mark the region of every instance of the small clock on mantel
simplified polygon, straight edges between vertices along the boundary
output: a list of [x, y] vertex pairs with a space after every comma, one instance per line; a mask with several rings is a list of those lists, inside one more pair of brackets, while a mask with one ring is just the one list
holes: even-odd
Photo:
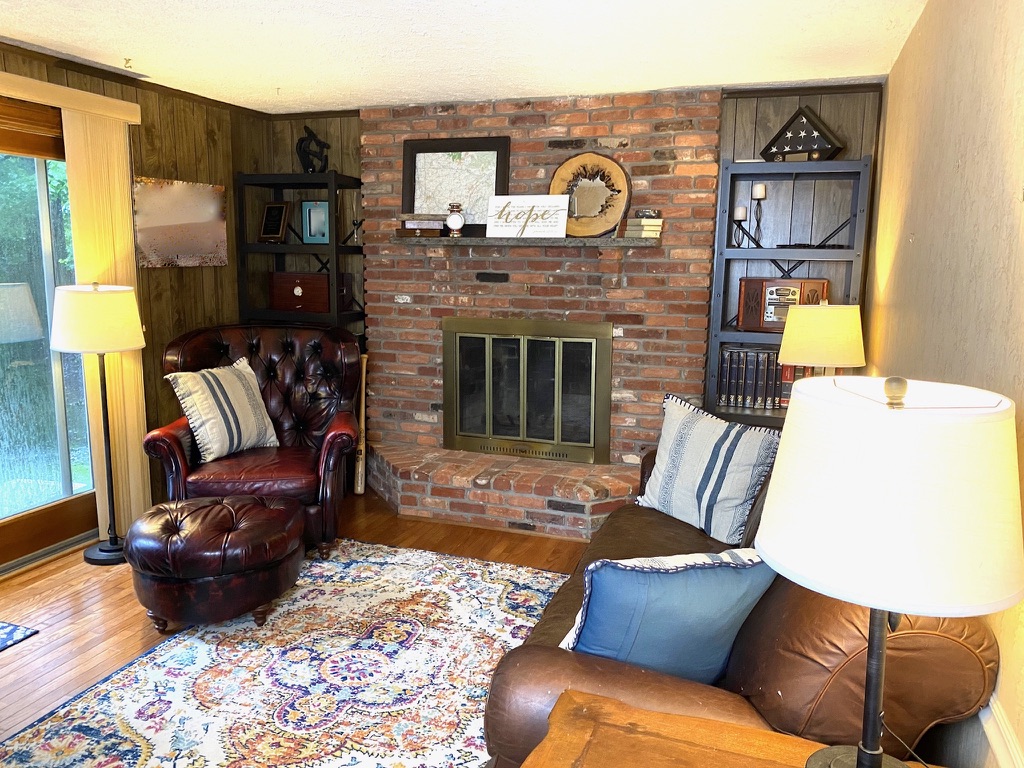
[[449, 237], [456, 238], [461, 236], [461, 230], [465, 224], [465, 217], [462, 211], [462, 207], [460, 203], [450, 203], [448, 216], [445, 221], [446, 225], [449, 230]]

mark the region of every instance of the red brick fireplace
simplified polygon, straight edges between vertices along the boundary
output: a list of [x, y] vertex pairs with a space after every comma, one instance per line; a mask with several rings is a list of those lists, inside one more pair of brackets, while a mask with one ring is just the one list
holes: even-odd
[[[362, 109], [362, 163], [367, 329], [369, 368], [367, 406], [369, 484], [399, 512], [496, 527], [512, 527], [571, 537], [587, 537], [609, 511], [635, 492], [639, 456], [657, 442], [664, 392], [699, 397], [703, 388], [717, 176], [720, 91], [675, 90], [622, 95]], [[591, 465], [450, 451], [442, 448], [442, 318], [454, 315], [613, 323], [610, 465]], [[609, 155], [625, 166], [632, 180], [632, 206], [661, 208], [665, 224], [660, 246], [640, 248], [559, 246], [473, 247], [444, 242], [416, 247], [391, 239], [401, 207], [403, 139], [505, 136], [512, 137], [509, 194], [547, 194], [552, 172], [569, 157], [587, 150]]]

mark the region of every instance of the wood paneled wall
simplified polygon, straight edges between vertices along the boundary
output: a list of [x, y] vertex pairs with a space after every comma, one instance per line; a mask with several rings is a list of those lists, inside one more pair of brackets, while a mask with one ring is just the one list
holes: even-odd
[[722, 103], [721, 122], [721, 158], [723, 162], [738, 160], [761, 160], [759, 153], [799, 107], [808, 107], [815, 112], [846, 148], [836, 159], [857, 159], [865, 154], [876, 154], [881, 98], [881, 85], [868, 85], [862, 90], [843, 89], [832, 92], [802, 92], [796, 89], [785, 92], [725, 92]]
[[[62, 61], [0, 43], [0, 71], [101, 94], [141, 105], [142, 123], [129, 129], [134, 175], [225, 186], [227, 202], [228, 265], [221, 267], [139, 269], [139, 298], [147, 345], [142, 354], [149, 429], [169, 423], [180, 415], [180, 409], [171, 389], [162, 379], [162, 354], [167, 342], [183, 332], [202, 326], [237, 322], [238, 314], [233, 179], [235, 172], [299, 172], [294, 146], [307, 124], [330, 145], [330, 168], [359, 177], [359, 122], [357, 112], [273, 117], [140, 81]], [[155, 502], [166, 498], [161, 471], [153, 467], [153, 494]], [[348, 225], [352, 215], [361, 216], [356, 209], [345, 220]]]

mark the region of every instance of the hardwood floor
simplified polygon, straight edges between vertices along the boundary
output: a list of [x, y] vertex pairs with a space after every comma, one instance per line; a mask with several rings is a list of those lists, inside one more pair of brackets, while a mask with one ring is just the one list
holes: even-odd
[[[0, 620], [36, 628], [40, 633], [0, 653], [0, 740], [3, 740], [158, 644], [165, 636], [155, 630], [135, 598], [129, 565], [100, 567], [84, 564], [80, 549], [0, 580]], [[340, 537], [535, 567], [553, 571], [570, 572], [586, 544], [504, 530], [490, 530], [395, 516], [372, 491], [362, 497], [350, 497], [351, 509], [341, 524]]]

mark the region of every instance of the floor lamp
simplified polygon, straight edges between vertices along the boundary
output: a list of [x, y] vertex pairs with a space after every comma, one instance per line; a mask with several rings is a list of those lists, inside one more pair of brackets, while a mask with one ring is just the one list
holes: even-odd
[[755, 544], [760, 555], [777, 573], [811, 590], [869, 608], [863, 728], [860, 745], [830, 747], [813, 754], [806, 764], [815, 768], [888, 768], [905, 765], [882, 751], [884, 664], [889, 617], [903, 613], [941, 617], [982, 615], [1014, 606], [1024, 595], [1024, 557], [1013, 401], [997, 394], [963, 386], [894, 378], [818, 376], [795, 382]]
[[92, 284], [88, 285], [60, 286], [55, 291], [50, 342], [51, 349], [59, 352], [94, 353], [98, 355], [108, 511], [108, 540], [85, 549], [85, 561], [95, 565], [112, 565], [125, 562], [122, 551], [122, 541], [117, 531], [115, 508], [105, 365], [105, 354], [143, 348], [145, 344], [134, 288], [124, 286]]

